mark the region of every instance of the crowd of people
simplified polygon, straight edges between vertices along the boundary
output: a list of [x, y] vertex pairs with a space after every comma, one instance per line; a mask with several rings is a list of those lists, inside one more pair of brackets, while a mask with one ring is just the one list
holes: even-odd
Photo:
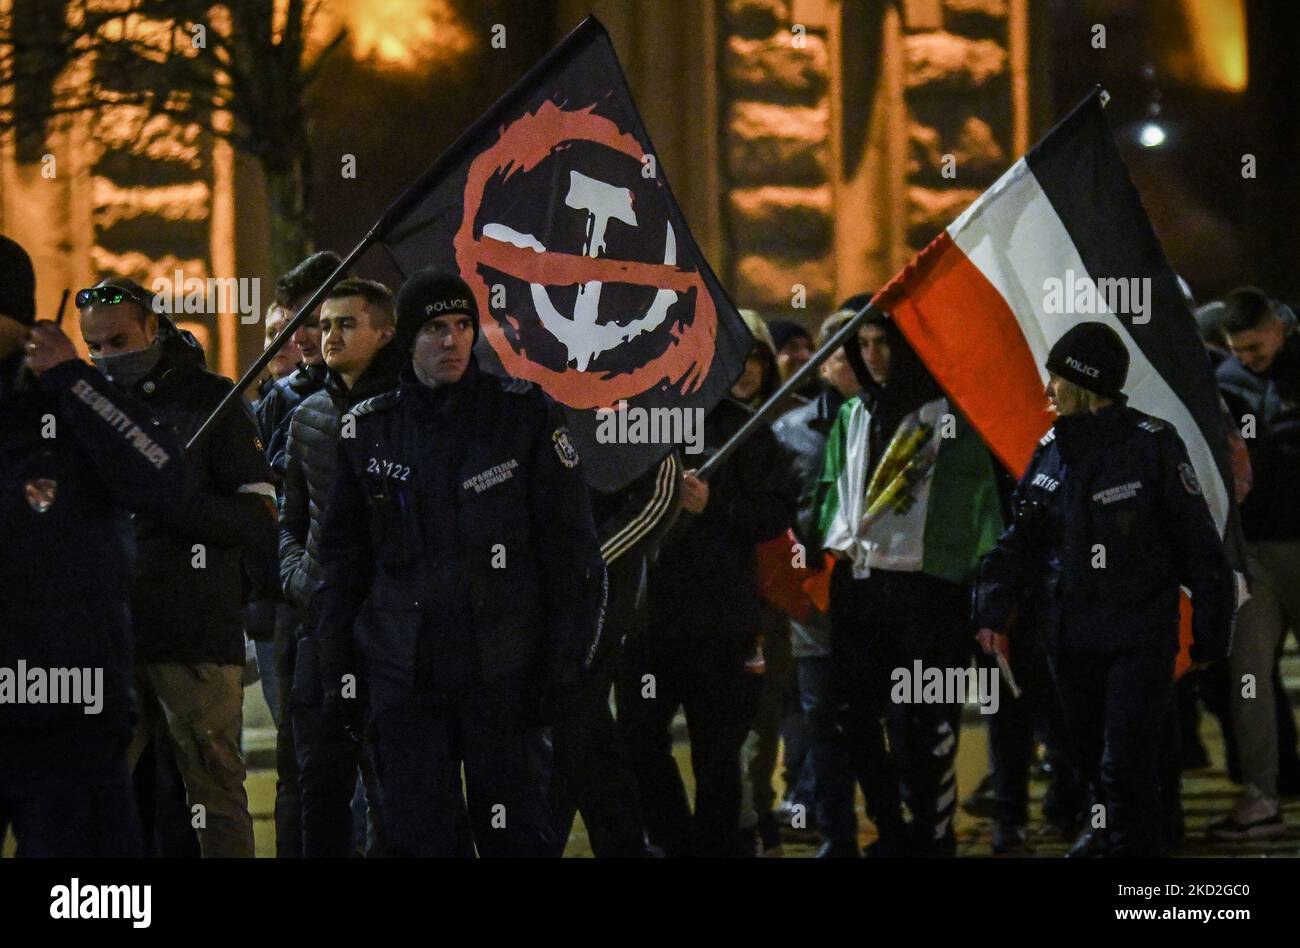
[[[33, 267], [17, 243], [0, 238], [0, 483], [1, 669], [103, 669], [101, 709], [35, 696], [22, 676], [0, 698], [0, 836], [12, 829], [19, 855], [254, 856], [241, 736], [248, 640], [276, 726], [276, 857], [562, 855], [580, 812], [596, 857], [772, 856], [800, 834], [824, 857], [955, 856], [957, 807], [993, 820], [995, 853], [1029, 852], [1038, 833], [1067, 840], [1070, 855], [1158, 856], [1183, 845], [1180, 773], [1209, 763], [1198, 736], [1200, 707], [1217, 716], [1240, 801], [1208, 830], [1218, 840], [1264, 840], [1287, 832], [1278, 800], [1300, 791], [1295, 724], [1277, 668], [1283, 641], [1300, 617], [1300, 498], [1288, 480], [1300, 470], [1300, 335], [1288, 307], [1249, 287], [1196, 311], [1219, 385], [1248, 557], [1246, 602], [1177, 430], [1127, 405], [1128, 347], [1102, 322], [1078, 322], [1051, 347], [1044, 397], [1057, 416], [1019, 482], [1000, 466], [885, 312], [874, 313], [706, 480], [678, 450], [618, 492], [590, 490], [562, 411], [534, 384], [484, 372], [474, 355], [481, 321], [474, 295], [458, 275], [421, 270], [398, 289], [352, 276], [337, 282], [273, 356], [250, 404], [241, 401], [186, 446], [232, 387], [137, 282], [111, 276], [75, 295], [88, 366], [58, 324], [36, 318]], [[704, 420], [704, 458], [715, 452], [871, 299], [849, 298], [815, 329], [743, 312], [754, 342], [741, 375]], [[961, 798], [955, 770], [965, 699], [899, 697], [897, 675], [914, 667], [1014, 675], [989, 717], [989, 777]], [[321, 251], [281, 276], [265, 322], [267, 348], [341, 262]], [[807, 609], [785, 609], [761, 592], [771, 549], [793, 551], [810, 575]], [[1176, 679], [1181, 588], [1193, 601], [1191, 670]], [[1029, 779], [1035, 767], [1051, 774], [1040, 826], [1029, 821]], [[689, 735], [693, 801], [673, 752], [679, 712]], [[858, 824], [859, 789], [873, 832]]]

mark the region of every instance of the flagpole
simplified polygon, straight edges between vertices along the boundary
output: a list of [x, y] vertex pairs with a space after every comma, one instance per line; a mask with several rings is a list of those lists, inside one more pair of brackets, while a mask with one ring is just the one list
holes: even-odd
[[801, 386], [808, 377], [871, 316], [880, 312], [870, 301], [835, 332], [820, 349], [783, 384], [745, 423], [722, 447], [698, 468], [695, 475], [705, 480], [763, 423], [774, 413], [779, 403], [789, 394]]
[[544, 74], [577, 46], [605, 33], [604, 28], [594, 16], [588, 16], [516, 82], [496, 104], [471, 124], [434, 163], [397, 197], [362, 239], [299, 309], [280, 332], [217, 405], [186, 445], [188, 452], [210, 428], [231, 402], [238, 398], [267, 365], [305, 319], [320, 303], [331, 289], [347, 272], [353, 261], [365, 253], [376, 240], [385, 237], [395, 224], [429, 189], [488, 126], [501, 103], [518, 100]]
[[185, 451], [191, 451], [194, 446], [213, 425], [230, 403], [241, 397], [243, 392], [271, 361], [310, 313], [314, 311], [332, 288], [343, 278], [354, 261], [365, 252], [381, 233], [381, 227], [388, 219], [386, 214], [363, 238], [298, 309], [284, 327], [221, 400], [186, 444]]

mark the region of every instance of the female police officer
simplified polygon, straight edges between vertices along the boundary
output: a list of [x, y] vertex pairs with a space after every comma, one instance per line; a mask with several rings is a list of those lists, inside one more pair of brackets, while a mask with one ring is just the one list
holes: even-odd
[[974, 620], [985, 651], [1006, 650], [1005, 632], [1024, 596], [1036, 598], [1076, 760], [1102, 809], [1093, 808], [1091, 827], [1100, 831], [1102, 851], [1111, 856], [1152, 856], [1160, 853], [1157, 763], [1161, 729], [1171, 692], [1178, 641], [1180, 585], [1189, 588], [1194, 602], [1192, 660], [1198, 665], [1227, 655], [1234, 604], [1234, 577], [1182, 440], [1171, 425], [1127, 406], [1123, 391], [1129, 364], [1128, 350], [1117, 332], [1100, 322], [1072, 326], [1049, 351], [1047, 394], [1059, 418], [1038, 446], [1013, 498], [1015, 520], [983, 562], [974, 594]]

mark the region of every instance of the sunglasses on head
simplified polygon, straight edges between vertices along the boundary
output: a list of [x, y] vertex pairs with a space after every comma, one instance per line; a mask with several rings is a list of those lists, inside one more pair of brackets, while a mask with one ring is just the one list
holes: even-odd
[[151, 309], [151, 301], [144, 300], [132, 292], [116, 286], [108, 285], [82, 289], [77, 292], [75, 299], [75, 304], [79, 310], [91, 304], [110, 305], [115, 305], [125, 302], [133, 302], [147, 309]]

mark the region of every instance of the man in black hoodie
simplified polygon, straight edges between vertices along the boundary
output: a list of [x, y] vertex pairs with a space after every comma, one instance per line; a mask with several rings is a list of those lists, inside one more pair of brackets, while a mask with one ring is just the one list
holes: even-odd
[[[186, 454], [186, 491], [176, 513], [136, 519], [137, 555], [132, 603], [136, 648], [136, 679], [141, 698], [141, 719], [128, 754], [133, 767], [155, 729], [165, 723], [171, 735], [203, 856], [254, 856], [253, 829], [244, 787], [245, 767], [240, 748], [244, 652], [241, 554], [274, 527], [274, 488], [251, 415], [242, 403], [224, 414]], [[82, 334], [94, 362], [111, 380], [145, 404], [187, 441], [232, 387], [232, 382], [205, 370], [203, 350], [156, 311], [152, 295], [132, 280], [110, 279], [77, 294]]]
[[338, 720], [325, 717], [313, 602], [323, 578], [319, 555], [320, 533], [334, 477], [339, 436], [353, 437], [354, 421], [346, 413], [359, 402], [395, 386], [402, 356], [390, 343], [394, 334], [394, 301], [391, 291], [378, 282], [348, 278], [331, 289], [321, 309], [321, 341], [327, 370], [324, 389], [304, 398], [289, 419], [280, 519], [281, 575], [286, 598], [301, 618], [289, 705], [299, 774], [303, 856], [345, 857], [352, 853], [351, 802], [362, 757], [359, 745]]
[[[794, 521], [797, 491], [789, 461], [767, 425], [762, 425], [706, 483], [689, 470], [683, 477], [683, 515], [667, 536], [648, 576], [649, 630], [628, 643], [617, 688], [619, 722], [636, 776], [649, 840], [669, 857], [753, 855], [753, 849], [740, 853], [737, 840], [742, 816], [742, 749], [762, 690], [761, 666], [753, 662], [764, 609], [758, 594], [756, 544], [781, 535]], [[718, 403], [704, 421], [704, 458], [713, 455], [753, 414], [746, 406], [730, 398]], [[686, 713], [696, 790], [693, 814], [672, 753], [671, 722], [679, 707]], [[732, 395], [745, 395], [738, 381]]]
[[[942, 572], [928, 566], [921, 552], [927, 545], [925, 517], [907, 519], [889, 512], [876, 518], [877, 534], [854, 514], [823, 521], [824, 543], [838, 557], [831, 579], [830, 612], [833, 687], [846, 733], [856, 746], [868, 811], [879, 835], [870, 855], [955, 856], [955, 764], [961, 704], [892, 701], [891, 681], [900, 669], [911, 670], [917, 662], [927, 669], [964, 668], [970, 660], [967, 575], [954, 576], [962, 566], [973, 572], [980, 538], [990, 546], [995, 532], [981, 525], [990, 521], [989, 497], [971, 496], [968, 530], [957, 524], [944, 524], [944, 547], [952, 556]], [[849, 400], [840, 418], [860, 412], [865, 421], [865, 438], [841, 447], [863, 465], [866, 485], [897, 451], [896, 433], [926, 427], [942, 432], [951, 417], [954, 437], [970, 442], [939, 387], [886, 312], [867, 318], [846, 354], [863, 387], [859, 400]], [[992, 493], [992, 460], [980, 445], [956, 469], [977, 481], [985, 477]], [[833, 475], [823, 474], [821, 508], [830, 489], [845, 489]], [[838, 497], [843, 511], [853, 511], [856, 498]], [[902, 801], [913, 815], [910, 826], [902, 820]], [[890, 719], [890, 743], [885, 742], [884, 720]], [[931, 473], [925, 473], [915, 483], [928, 484]], [[933, 439], [941, 451], [945, 434]]]

